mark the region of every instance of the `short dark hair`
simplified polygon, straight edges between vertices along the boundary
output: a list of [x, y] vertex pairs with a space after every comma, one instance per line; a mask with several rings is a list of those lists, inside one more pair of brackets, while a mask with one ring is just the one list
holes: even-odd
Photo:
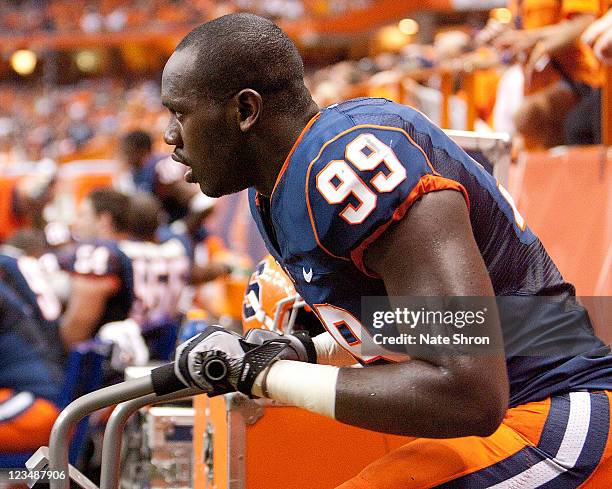
[[145, 131], [141, 130], [134, 130], [124, 135], [121, 141], [121, 146], [127, 149], [140, 151], [147, 152], [151, 152], [152, 148], [152, 139], [149, 133]]
[[193, 90], [205, 93], [214, 99], [222, 100], [246, 88], [254, 89], [276, 109], [282, 111], [299, 110], [304, 106], [304, 102], [310, 102], [310, 97], [304, 85], [304, 66], [300, 55], [295, 45], [279, 27], [271, 21], [253, 14], [237, 13], [223, 16], [198, 26], [185, 36], [176, 49], [178, 51], [191, 49], [195, 51], [198, 71]]
[[129, 215], [129, 231], [132, 238], [151, 241], [154, 240], [159, 225], [163, 222], [165, 217], [162, 205], [154, 195], [146, 192], [138, 192], [130, 196]]
[[112, 188], [100, 188], [92, 191], [87, 197], [91, 203], [96, 216], [107, 212], [111, 217], [114, 228], [116, 232], [129, 232], [129, 218], [127, 210], [129, 209], [130, 200], [128, 196]]

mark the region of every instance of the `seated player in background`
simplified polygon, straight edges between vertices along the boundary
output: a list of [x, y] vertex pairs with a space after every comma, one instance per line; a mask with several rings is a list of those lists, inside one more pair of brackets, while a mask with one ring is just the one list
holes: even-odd
[[165, 359], [173, 349], [181, 319], [179, 308], [179, 301], [182, 291], [188, 284], [191, 271], [191, 262], [188, 250], [183, 241], [173, 237], [160, 243], [157, 238], [163, 212], [159, 201], [151, 194], [140, 192], [131, 196], [128, 224], [129, 238], [121, 241], [118, 246], [131, 262], [133, 271], [134, 298], [129, 317], [136, 321], [141, 328], [150, 348], [152, 357], [158, 359]]
[[52, 426], [59, 412], [58, 404], [62, 380], [60, 366], [50, 358], [49, 346], [40, 334], [41, 325], [28, 313], [28, 307], [4, 282], [0, 281], [0, 454], [18, 453], [32, 451], [43, 445], [47, 445]]
[[77, 242], [68, 249], [61, 251], [58, 258], [62, 268], [71, 273], [69, 300], [60, 322], [60, 333], [65, 349], [69, 350], [79, 343], [93, 337], [104, 323], [128, 319], [134, 296], [133, 270], [131, 260], [119, 247], [119, 241], [129, 237], [128, 221], [129, 217], [130, 197], [110, 188], [92, 191], [80, 204], [73, 230]]
[[50, 283], [45, 275], [37, 258], [25, 255], [13, 256], [5, 251], [0, 253], [0, 281], [6, 286], [11, 288], [23, 302], [27, 310], [28, 315], [34, 319], [36, 325], [40, 326], [40, 333], [45, 340], [53, 359], [59, 362], [62, 356], [63, 348], [59, 333], [58, 322], [61, 312], [61, 304]]
[[[64, 267], [72, 272], [72, 290], [69, 303], [61, 322], [62, 335], [67, 347], [93, 337], [103, 324], [131, 319], [135, 321], [142, 330], [155, 335], [172, 331], [176, 332], [180, 318], [177, 305], [181, 291], [186, 286], [190, 271], [190, 261], [187, 250], [182, 242], [175, 238], [159, 243], [156, 238], [163, 210], [154, 195], [142, 192], [129, 196], [112, 189], [100, 189], [94, 191], [83, 201], [73, 230], [79, 241], [68, 253], [64, 253], [60, 260]], [[175, 338], [171, 336], [166, 343], [174, 345]]]
[[[287, 335], [259, 343], [213, 326], [177, 349], [176, 373], [188, 384], [199, 386], [214, 395], [230, 391], [279, 400], [361, 428], [411, 437], [406, 444], [365, 468], [360, 474], [338, 487], [345, 489], [375, 489], [509, 487], [532, 488], [607, 488], [612, 477], [612, 446], [609, 442], [612, 359], [609, 348], [593, 335], [587, 312], [576, 302], [572, 285], [566, 282], [501, 185], [420, 112], [384, 99], [355, 99], [319, 110], [303, 83], [303, 63], [295, 46], [275, 24], [252, 14], [233, 14], [202, 24], [185, 37], [166, 64], [162, 79], [162, 102], [172, 113], [164, 139], [175, 148], [173, 156], [190, 167], [185, 179], [198, 183], [205, 195], [220, 196], [250, 187], [251, 211], [270, 253], [291, 278], [296, 289], [328, 330], [310, 341]], [[412, 355], [374, 343], [378, 331], [362, 309], [361, 299], [370, 295], [389, 301], [402, 297], [457, 298], [475, 296], [490, 307], [484, 325], [493, 340], [502, 336], [507, 350], [480, 355], [457, 347]], [[226, 357], [231, 369], [226, 381], [208, 383], [198, 366], [212, 352]], [[494, 296], [505, 296], [529, 307], [500, 307], [499, 317]], [[349, 356], [366, 368], [339, 368]], [[540, 296], [554, 297], [551, 302], [539, 302]], [[572, 347], [553, 341], [560, 336]], [[316, 474], [308, 475], [316, 488]]]
[[190, 200], [197, 192], [197, 187], [186, 183], [183, 178], [185, 170], [184, 166], [164, 155], [154, 154], [153, 149], [153, 142], [151, 136], [146, 131], [136, 130], [125, 135], [120, 142], [119, 153], [119, 159], [129, 170], [132, 180], [130, 184], [133, 188], [126, 188], [121, 190], [130, 191], [149, 192], [157, 197], [168, 215], [170, 222], [183, 217], [187, 214]]

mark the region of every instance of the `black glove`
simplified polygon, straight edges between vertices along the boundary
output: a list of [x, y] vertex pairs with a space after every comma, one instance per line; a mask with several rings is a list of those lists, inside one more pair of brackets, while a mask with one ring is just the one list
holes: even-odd
[[[278, 359], [299, 359], [296, 343], [292, 345], [292, 340], [279, 335], [265, 339], [257, 337], [258, 344], [250, 342], [238, 335], [218, 326], [211, 326], [203, 332], [179, 346], [175, 356], [175, 373], [185, 384], [202, 389], [212, 396], [238, 391], [250, 396], [253, 383], [259, 374]], [[308, 358], [304, 353], [303, 358]]]
[[277, 359], [293, 360], [310, 363], [317, 363], [316, 350], [313, 341], [307, 333], [303, 331], [297, 332], [293, 334], [282, 334], [264, 329], [256, 328], [247, 331], [244, 339], [250, 343], [258, 345], [262, 345], [266, 341], [281, 339], [289, 340], [288, 347], [281, 352], [281, 356]]

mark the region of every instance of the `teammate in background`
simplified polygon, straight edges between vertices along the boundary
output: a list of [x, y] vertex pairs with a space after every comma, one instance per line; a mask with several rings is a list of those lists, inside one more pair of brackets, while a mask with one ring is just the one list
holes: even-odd
[[191, 274], [191, 283], [200, 284], [211, 281], [228, 274], [230, 270], [227, 265], [215, 259], [218, 254], [226, 249], [222, 239], [208, 231], [206, 223], [214, 211], [215, 199], [209, 197], [198, 192], [190, 201], [188, 213], [184, 218], [177, 220], [166, 226], [161, 227], [159, 233], [159, 238], [162, 242], [174, 237], [181, 240], [189, 251], [193, 266]]
[[58, 364], [49, 359], [49, 347], [40, 336], [40, 326], [27, 312], [28, 306], [3, 283], [0, 283], [0, 454], [17, 453], [33, 451], [42, 445], [47, 445], [52, 426], [59, 412], [58, 404], [61, 387], [61, 372]]
[[[214, 326], [177, 349], [176, 373], [188, 384], [211, 390], [213, 395], [234, 390], [299, 406], [354, 426], [412, 437], [407, 444], [368, 466], [340, 489], [375, 489], [507, 487], [607, 487], [612, 476], [612, 447], [609, 443], [612, 360], [609, 348], [593, 335], [586, 312], [575, 301], [573, 286], [565, 281], [535, 235], [529, 229], [504, 188], [420, 112], [383, 99], [356, 99], [319, 110], [303, 83], [303, 63], [295, 46], [274, 23], [251, 14], [226, 15], [196, 28], [182, 40], [164, 68], [161, 101], [172, 113], [164, 139], [175, 148], [173, 157], [189, 166], [186, 181], [198, 182], [205, 195], [220, 196], [250, 187], [251, 210], [270, 253], [290, 276], [298, 292], [316, 313], [328, 331], [310, 341], [266, 331], [269, 341], [252, 341]], [[437, 354], [409, 355], [374, 344], [373, 336], [377, 331], [362, 313], [361, 297], [479, 297], [496, 311], [494, 295], [529, 301], [542, 294], [556, 298], [548, 307], [508, 308], [488, 315], [485, 324], [491, 336], [516, 339], [506, 355], [498, 351], [484, 357], [451, 348]], [[229, 358], [230, 372], [226, 381], [211, 384], [201, 377], [201, 362], [213, 351]], [[556, 355], [522, 353], [524, 344], [537, 353], [553, 335], [571, 340], [571, 352], [560, 347]], [[337, 368], [357, 360], [367, 368]]]
[[172, 238], [160, 243], [157, 239], [158, 230], [161, 223], [160, 217], [163, 213], [159, 202], [153, 195], [141, 192], [131, 196], [128, 222], [129, 238], [121, 241], [119, 247], [132, 263], [134, 282], [134, 300], [129, 316], [138, 323], [151, 349], [151, 357], [158, 359], [166, 359], [173, 349], [181, 319], [181, 314], [178, 308], [182, 290], [188, 285], [191, 271], [191, 262], [188, 250], [183, 242], [177, 238]]
[[0, 282], [12, 289], [25, 305], [27, 314], [34, 319], [35, 323], [41, 328], [40, 332], [43, 336], [55, 361], [60, 361], [63, 350], [58, 328], [58, 322], [61, 312], [61, 304], [51, 285], [48, 281], [37, 258], [31, 256], [21, 255], [13, 256], [4, 252], [0, 252]]
[[71, 249], [60, 252], [59, 261], [63, 269], [71, 272], [71, 289], [68, 303], [60, 322], [60, 332], [65, 349], [69, 350], [77, 344], [93, 337], [103, 324], [110, 322], [124, 320], [129, 316], [134, 296], [133, 274], [131, 261], [119, 247], [119, 240], [128, 238], [130, 197], [111, 189], [100, 189], [94, 191], [81, 202], [74, 226], [74, 234], [78, 241]]
[[59, 258], [62, 266], [72, 272], [72, 290], [66, 312], [61, 320], [61, 333], [67, 348], [94, 336], [102, 325], [131, 318], [142, 328], [143, 332], [166, 329], [176, 330], [180, 319], [177, 308], [178, 298], [182, 289], [187, 283], [190, 271], [190, 260], [184, 244], [177, 239], [171, 239], [161, 244], [157, 242], [156, 236], [163, 212], [157, 198], [147, 193], [141, 192], [128, 196], [112, 189], [99, 189], [91, 193], [82, 203], [73, 231], [80, 242]]
[[119, 151], [120, 159], [130, 170], [134, 186], [137, 191], [152, 193], [159, 199], [168, 215], [171, 222], [187, 215], [190, 199], [197, 193], [197, 187], [187, 184], [182, 177], [185, 169], [182, 165], [163, 155], [154, 154], [151, 136], [146, 131], [138, 130], [126, 134], [121, 141]]

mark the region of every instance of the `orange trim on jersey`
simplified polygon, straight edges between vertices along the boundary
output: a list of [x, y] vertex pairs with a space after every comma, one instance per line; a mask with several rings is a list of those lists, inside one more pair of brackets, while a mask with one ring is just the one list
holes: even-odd
[[[320, 322], [324, 328], [332, 337], [338, 346], [344, 350], [358, 362], [363, 361], [353, 353], [346, 347], [336, 340], [335, 337], [326, 324], [322, 317], [317, 308], [319, 306], [325, 306], [338, 307], [327, 303], [321, 303], [317, 304], [312, 304], [312, 311], [318, 318]], [[351, 314], [348, 310], [347, 313]]]
[[[360, 320], [351, 312], [344, 308], [327, 303], [320, 303], [312, 305], [312, 310], [319, 320], [325, 329], [332, 337], [337, 344], [359, 362], [367, 365], [382, 359], [383, 360], [393, 363], [399, 363], [395, 359], [381, 355], [373, 356], [367, 360], [356, 354], [342, 344], [342, 342], [337, 339], [323, 319], [323, 318], [318, 309], [318, 307], [324, 306], [345, 312], [349, 315], [358, 323], [359, 323], [362, 329], [362, 334], [369, 334], [363, 327]], [[359, 343], [348, 345], [352, 347], [362, 343], [364, 341], [359, 338], [346, 322], [344, 322], [355, 337], [359, 339]], [[334, 327], [341, 322], [333, 323]]]
[[348, 258], [336, 255], [326, 248], [321, 242], [318, 235], [314, 221], [309, 195], [309, 180], [312, 167], [319, 158], [327, 146], [346, 134], [358, 129], [370, 128], [395, 131], [403, 134], [409, 141], [413, 145], [422, 153], [427, 163], [434, 175], [439, 176], [439, 174], [434, 168], [425, 152], [406, 131], [400, 128], [388, 126], [383, 126], [371, 124], [364, 124], [352, 127], [338, 134], [323, 144], [315, 158], [309, 164], [306, 176], [305, 193], [307, 208], [311, 225], [315, 239], [319, 247], [327, 254], [333, 257], [346, 261], [352, 261]]
[[319, 112], [309, 120], [294, 143], [290, 151], [283, 164], [277, 177], [273, 188], [271, 194], [270, 201], [281, 179], [285, 172], [291, 158], [295, 150], [303, 138], [310, 128], [320, 116], [322, 114]]
[[[11, 419], [0, 423], [0, 447], [7, 452], [21, 452], [32, 451], [43, 445], [48, 445], [50, 433], [54, 422], [59, 414], [59, 410], [54, 404], [47, 400], [42, 398], [35, 398], [33, 404], [24, 411]], [[5, 402], [18, 393], [10, 389], [0, 389], [0, 403]]]
[[469, 209], [470, 205], [469, 196], [465, 187], [458, 182], [437, 175], [425, 174], [419, 180], [408, 196], [399, 206], [394, 212], [390, 220], [384, 223], [380, 226], [356, 248], [351, 253], [352, 260], [356, 267], [366, 275], [373, 278], [381, 278], [377, 275], [368, 271], [363, 261], [363, 255], [368, 246], [378, 239], [393, 222], [401, 220], [413, 203], [425, 194], [430, 192], [444, 190], [454, 190], [462, 193]]

